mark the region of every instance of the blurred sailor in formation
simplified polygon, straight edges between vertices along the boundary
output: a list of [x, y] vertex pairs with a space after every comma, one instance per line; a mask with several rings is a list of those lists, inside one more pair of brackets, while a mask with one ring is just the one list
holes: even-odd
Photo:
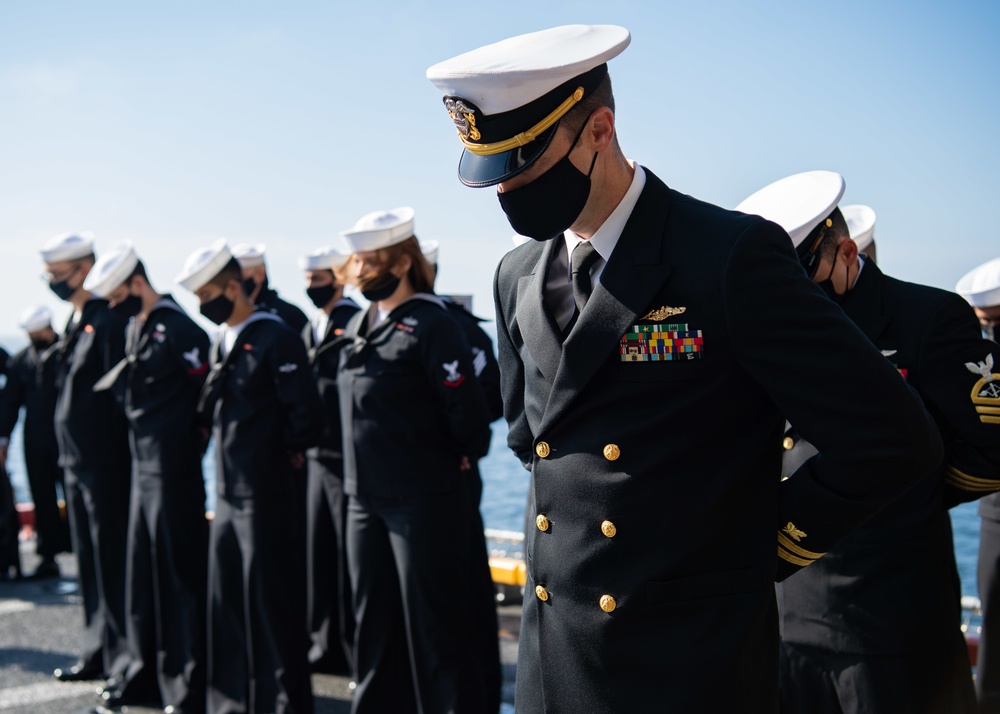
[[48, 307], [37, 306], [26, 309], [20, 316], [19, 325], [27, 334], [30, 343], [7, 361], [5, 386], [0, 395], [0, 463], [6, 468], [7, 444], [24, 408], [23, 449], [28, 482], [34, 507], [36, 552], [42, 559], [33, 575], [37, 577], [56, 577], [60, 574], [55, 555], [70, 550], [69, 524], [60, 512], [56, 485], [63, 486], [63, 474], [58, 462], [58, 452], [54, 424], [56, 393], [56, 343], [59, 338], [51, 324], [51, 313]]
[[[607, 64], [631, 39], [624, 27], [573, 25], [520, 36], [456, 56], [429, 69], [464, 148], [458, 176], [468, 186], [497, 186], [499, 202], [517, 233], [535, 238], [504, 256], [495, 280], [499, 361], [509, 446], [532, 472], [530, 495], [536, 526], [526, 537], [527, 597], [522, 618], [515, 708], [519, 713], [655, 711], [667, 706], [683, 712], [777, 711], [778, 637], [773, 583], [812, 563], [849, 531], [925, 474], [942, 452], [933, 424], [895, 370], [803, 273], [786, 233], [773, 223], [714, 207], [672, 190], [620, 151]], [[821, 452], [784, 483], [778, 481], [783, 413], [821, 443]]]
[[[983, 609], [982, 628], [978, 653], [976, 687], [981, 714], [1000, 714], [1000, 494], [994, 494], [981, 499], [979, 506], [981, 526], [977, 573], [979, 594]], [[1000, 257], [973, 268], [957, 282], [956, 291], [970, 303], [979, 321], [984, 338], [996, 342], [1000, 326]], [[1000, 425], [1000, 358], [994, 345], [993, 359], [977, 360], [969, 365], [977, 368], [979, 377], [972, 398], [983, 422]]]
[[489, 418], [483, 394], [475, 380], [469, 346], [441, 300], [432, 294], [433, 274], [414, 236], [414, 210], [406, 207], [364, 215], [351, 230], [341, 233], [354, 255], [345, 272], [371, 305], [351, 319], [346, 332], [351, 341], [343, 350], [338, 381], [343, 429], [345, 488], [348, 497], [347, 546], [357, 625], [355, 654], [358, 682], [352, 705], [353, 714], [424, 712], [486, 712], [486, 699], [481, 668], [470, 637], [472, 584], [468, 577], [469, 467], [478, 455]]
[[[812, 171], [787, 177], [763, 188], [742, 202], [736, 209], [771, 219], [787, 230], [808, 275], [837, 303], [920, 396], [933, 416], [945, 446], [944, 456], [931, 474], [879, 512], [813, 564], [780, 584], [778, 596], [782, 639], [780, 681], [782, 711], [822, 714], [897, 713], [953, 714], [976, 711], [972, 674], [961, 623], [961, 593], [948, 508], [1000, 489], [1000, 427], [982, 421], [970, 394], [979, 377], [966, 366], [990, 359], [997, 346], [982, 339], [973, 311], [955, 293], [896, 280], [882, 273], [873, 260], [863, 258], [852, 235], [863, 241], [874, 233], [875, 213], [868, 207], [852, 207], [854, 231], [838, 205], [846, 187], [839, 173]], [[784, 475], [792, 477], [803, 459], [796, 452], [816, 453], [816, 447], [786, 432]]]
[[126, 575], [127, 628], [130, 663], [117, 687], [106, 687], [101, 697], [107, 705], [116, 706], [162, 701], [168, 712], [204, 712], [205, 688], [205, 613], [208, 525], [205, 516], [205, 493], [201, 462], [208, 435], [196, 421], [196, 407], [208, 370], [208, 337], [169, 295], [156, 292], [131, 242], [101, 256], [90, 272], [83, 287], [94, 295], [107, 299], [111, 310], [127, 321], [126, 357], [106, 374], [94, 389], [123, 389], [132, 458], [132, 483]]
[[250, 303], [258, 308], [276, 315], [280, 318], [297, 334], [301, 332], [309, 320], [301, 309], [279, 297], [276, 290], [270, 286], [266, 269], [265, 258], [266, 246], [262, 244], [237, 244], [230, 250], [240, 266], [245, 292]]
[[308, 598], [307, 615], [312, 643], [308, 657], [315, 672], [353, 673], [353, 657], [354, 617], [345, 548], [346, 499], [343, 484], [342, 434], [337, 383], [337, 372], [341, 350], [350, 340], [345, 334], [348, 320], [361, 309], [353, 300], [344, 297], [342, 284], [335, 273], [350, 256], [328, 247], [316, 250], [300, 262], [305, 274], [307, 296], [318, 310], [303, 329], [302, 337], [324, 409], [325, 423], [319, 443], [307, 451], [307, 564]]
[[121, 677], [128, 663], [125, 616], [125, 566], [131, 468], [127, 425], [121, 390], [94, 391], [95, 384], [125, 356], [125, 320], [109, 308], [106, 300], [91, 295], [83, 285], [96, 259], [92, 233], [65, 233], [48, 240], [41, 252], [50, 289], [61, 299], [70, 303], [74, 309], [54, 357], [58, 360], [55, 426], [74, 548], [77, 555], [85, 625], [82, 655], [78, 663], [66, 669], [57, 669], [54, 676], [63, 681]]

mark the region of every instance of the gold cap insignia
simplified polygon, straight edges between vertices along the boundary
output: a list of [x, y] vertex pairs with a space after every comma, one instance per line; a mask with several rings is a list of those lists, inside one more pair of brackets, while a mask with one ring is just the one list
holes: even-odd
[[476, 126], [475, 111], [469, 107], [461, 99], [447, 98], [444, 102], [447, 110], [451, 118], [455, 124], [459, 135], [464, 140], [478, 141], [482, 136]]
[[801, 539], [807, 537], [806, 533], [798, 529], [792, 522], [788, 522], [786, 526], [781, 530], [796, 541], [801, 541]]
[[640, 319], [645, 320], [663, 320], [683, 313], [686, 311], [686, 307], [676, 307], [662, 306], [661, 308], [652, 310]]

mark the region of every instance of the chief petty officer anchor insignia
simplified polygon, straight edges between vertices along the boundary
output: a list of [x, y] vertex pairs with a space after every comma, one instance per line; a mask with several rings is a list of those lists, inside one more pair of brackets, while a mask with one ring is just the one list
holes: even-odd
[[971, 373], [981, 376], [972, 388], [971, 397], [981, 421], [990, 424], [1000, 424], [1000, 374], [993, 373], [994, 361], [992, 354], [987, 354], [985, 360], [977, 363], [969, 362], [964, 364]]
[[[623, 362], [671, 361], [701, 359], [703, 355], [703, 335], [701, 330], [691, 329], [688, 323], [657, 323], [652, 324], [635, 324], [620, 339], [620, 357]], [[663, 306], [644, 315], [640, 320], [662, 321], [683, 313], [687, 308]]]

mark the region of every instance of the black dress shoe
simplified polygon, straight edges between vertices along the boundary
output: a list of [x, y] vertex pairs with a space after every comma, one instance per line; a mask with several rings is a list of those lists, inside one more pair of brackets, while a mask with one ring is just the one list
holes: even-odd
[[133, 705], [153, 705], [158, 704], [157, 698], [150, 696], [146, 696], [131, 694], [126, 691], [120, 690], [111, 691], [109, 690], [103, 692], [100, 697], [104, 706], [114, 708]]
[[53, 674], [57, 680], [65, 682], [82, 681], [100, 679], [102, 674], [101, 668], [94, 666], [84, 666], [79, 663], [67, 668], [59, 668], [55, 670]]

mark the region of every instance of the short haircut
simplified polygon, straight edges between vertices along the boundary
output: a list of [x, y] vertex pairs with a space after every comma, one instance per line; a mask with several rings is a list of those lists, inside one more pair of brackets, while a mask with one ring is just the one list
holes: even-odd
[[602, 107], [608, 107], [614, 114], [615, 104], [610, 75], [606, 75], [600, 83], [590, 95], [585, 97], [577, 104], [562, 118], [560, 123], [573, 135], [578, 134], [593, 112]]

